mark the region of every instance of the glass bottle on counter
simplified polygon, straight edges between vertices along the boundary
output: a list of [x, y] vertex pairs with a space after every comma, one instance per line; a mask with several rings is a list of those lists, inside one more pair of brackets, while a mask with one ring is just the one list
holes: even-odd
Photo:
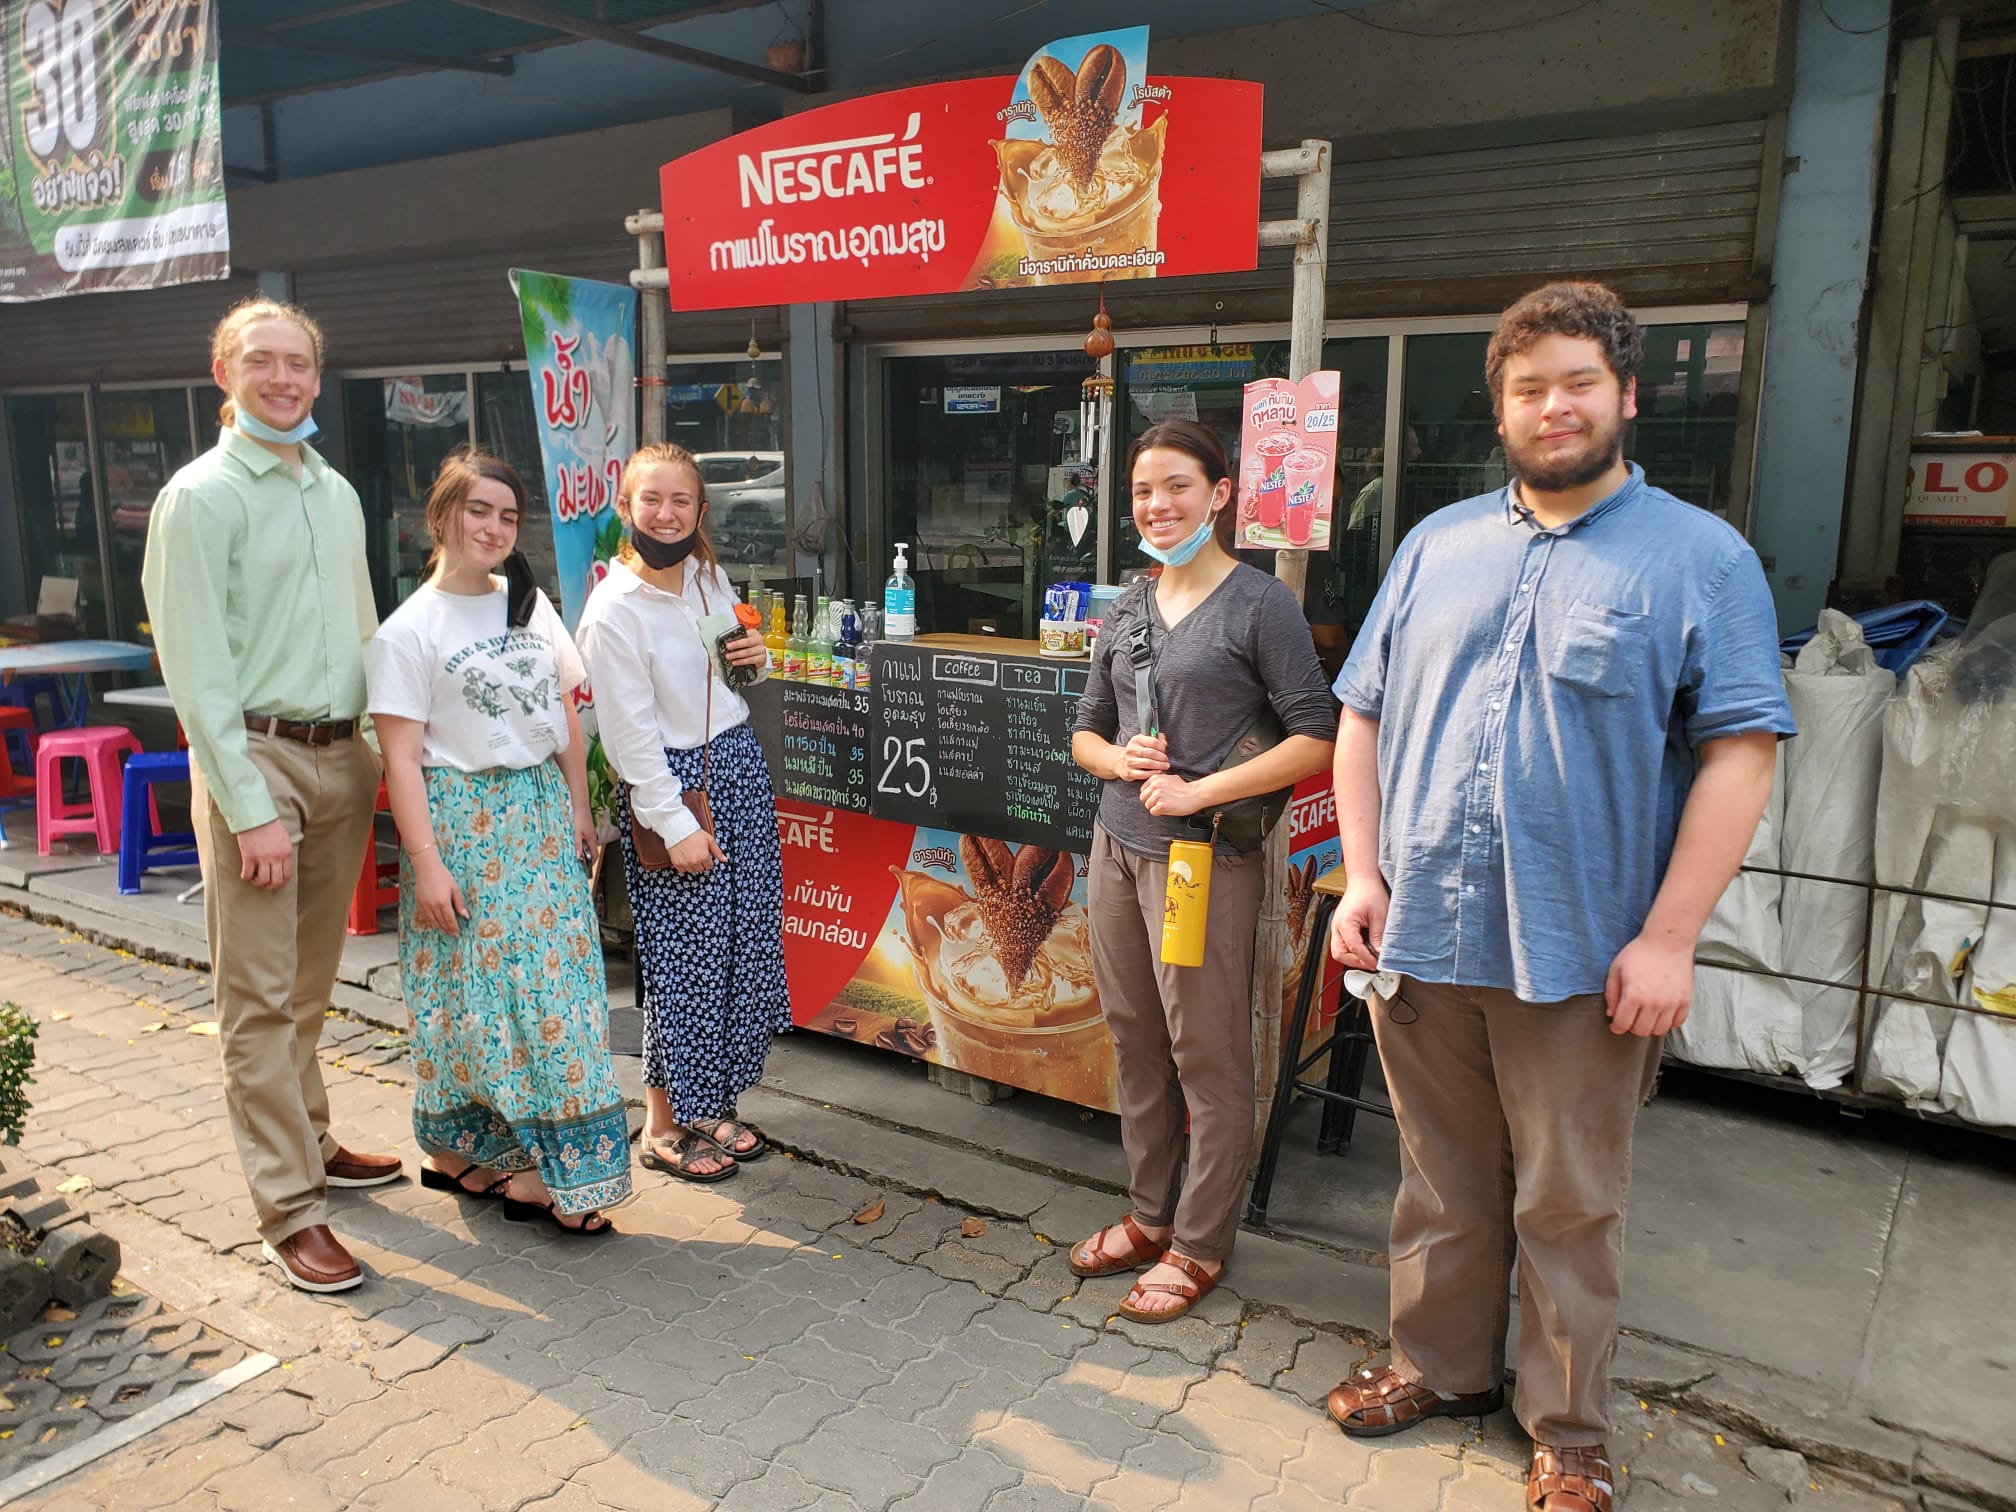
[[881, 611], [872, 602], [862, 605], [859, 617], [859, 643], [855, 652], [855, 674], [853, 687], [865, 690], [871, 686], [871, 658], [875, 643], [879, 640], [881, 629]]
[[833, 651], [833, 678], [835, 686], [851, 688], [856, 686], [860, 640], [857, 614], [851, 600], [841, 599], [836, 606], [838, 629]]
[[807, 652], [807, 680], [817, 684], [827, 684], [831, 682], [833, 640], [833, 604], [830, 598], [822, 595], [817, 602], [817, 608], [811, 623]]
[[773, 593], [769, 596], [766, 615], [767, 625], [765, 640], [768, 649], [771, 675], [782, 677], [785, 673], [789, 633], [787, 625], [784, 599], [782, 593]]
[[795, 596], [787, 644], [784, 677], [793, 680], [804, 680], [807, 675], [809, 631], [809, 618], [806, 595], [800, 594]]

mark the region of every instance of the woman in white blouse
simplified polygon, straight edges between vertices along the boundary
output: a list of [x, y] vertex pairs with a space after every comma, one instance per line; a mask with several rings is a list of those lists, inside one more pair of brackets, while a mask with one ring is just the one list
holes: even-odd
[[[697, 623], [706, 614], [732, 614], [737, 596], [707, 540], [705, 487], [692, 456], [678, 445], [660, 444], [641, 449], [625, 465], [616, 506], [630, 538], [585, 605], [578, 630], [605, 752], [623, 785], [617, 815], [630, 902], [636, 923], [647, 1098], [642, 1164], [692, 1181], [719, 1182], [768, 1152], [760, 1133], [737, 1117], [736, 1098], [760, 1079], [770, 1037], [791, 1025], [782, 946], [782, 869], [770, 776], [742, 697], [718, 675]], [[745, 634], [725, 651], [732, 663], [760, 666], [768, 654], [760, 638]], [[698, 814], [711, 809], [711, 834]]]

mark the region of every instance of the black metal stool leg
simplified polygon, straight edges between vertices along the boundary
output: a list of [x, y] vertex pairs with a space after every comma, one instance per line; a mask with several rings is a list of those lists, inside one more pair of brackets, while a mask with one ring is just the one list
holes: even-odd
[[[1356, 1043], [1352, 1037], [1361, 1025], [1362, 1005], [1345, 990], [1340, 979], [1337, 990], [1338, 1003], [1332, 1026], [1331, 1050], [1326, 1069], [1326, 1087], [1332, 1094], [1344, 1091], [1348, 1076], [1350, 1055]], [[1318, 1155], [1339, 1153], [1348, 1148], [1357, 1110], [1345, 1104], [1325, 1099], [1317, 1144]]]
[[1295, 1079], [1310, 1010], [1322, 976], [1322, 952], [1327, 949], [1329, 921], [1337, 900], [1326, 895], [1317, 900], [1308, 950], [1291, 1018], [1283, 1033], [1274, 1097], [1263, 1135], [1260, 1154], [1245, 1215], [1245, 1222], [1257, 1226], [1264, 1224], [1293, 1092]]

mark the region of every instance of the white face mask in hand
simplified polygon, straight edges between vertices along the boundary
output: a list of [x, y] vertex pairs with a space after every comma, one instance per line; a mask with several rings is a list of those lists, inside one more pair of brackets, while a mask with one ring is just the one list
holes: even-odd
[[1344, 985], [1347, 992], [1362, 1001], [1373, 995], [1389, 1002], [1396, 996], [1399, 984], [1399, 974], [1390, 971], [1370, 972], [1359, 970], [1347, 970], [1344, 976]]

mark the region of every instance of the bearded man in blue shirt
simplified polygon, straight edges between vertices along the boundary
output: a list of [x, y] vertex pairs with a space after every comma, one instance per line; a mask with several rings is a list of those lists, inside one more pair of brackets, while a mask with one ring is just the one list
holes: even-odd
[[1488, 347], [1486, 374], [1513, 483], [1435, 513], [1405, 538], [1334, 689], [1344, 707], [1334, 777], [1349, 887], [1333, 919], [1332, 952], [1345, 967], [1392, 974], [1371, 1015], [1401, 1139], [1402, 1177], [1390, 1237], [1392, 1362], [1340, 1383], [1327, 1405], [1346, 1434], [1383, 1436], [1436, 1416], [1478, 1415], [1501, 1407], [1515, 1254], [1521, 1315], [1514, 1410], [1534, 1441], [1528, 1501], [1543, 1512], [1610, 1512], [1615, 1480], [1606, 1451], [1633, 1123], [1654, 1085], [1662, 1036], [1686, 1018], [1698, 932], [1738, 867], [1770, 793], [1777, 739], [1795, 733], [1780, 677], [1774, 608], [1756, 554], [1729, 524], [1652, 486], [1623, 456], [1624, 427], [1635, 415], [1644, 332], [1612, 291], [1595, 284], [1549, 284], [1507, 309]]

